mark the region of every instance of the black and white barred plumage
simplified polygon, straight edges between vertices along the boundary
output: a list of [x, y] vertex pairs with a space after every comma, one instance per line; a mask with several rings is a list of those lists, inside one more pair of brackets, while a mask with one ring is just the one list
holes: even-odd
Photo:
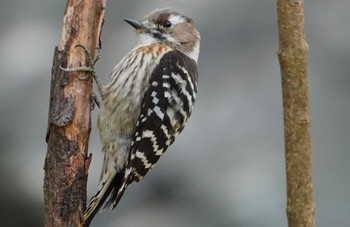
[[98, 192], [91, 200], [84, 215], [85, 222], [89, 223], [106, 200], [105, 208], [110, 206], [115, 207], [129, 184], [140, 181], [154, 165], [183, 129], [191, 113], [196, 98], [198, 73], [197, 68], [197, 61], [199, 52], [200, 36], [193, 23], [192, 19], [172, 9], [166, 9], [156, 10], [147, 15], [142, 22], [126, 19], [128, 23], [132, 25], [140, 35], [140, 44], [128, 53], [114, 69], [110, 81], [107, 85], [100, 88], [102, 100], [102, 108], [99, 115], [98, 124], [104, 155], [104, 160]]

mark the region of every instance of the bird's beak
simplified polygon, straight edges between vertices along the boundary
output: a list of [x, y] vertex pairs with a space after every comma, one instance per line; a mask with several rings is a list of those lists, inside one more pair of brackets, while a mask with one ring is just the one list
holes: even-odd
[[139, 22], [141, 21], [125, 18], [124, 17], [125, 22], [126, 22], [131, 25], [131, 26], [135, 28], [136, 31], [141, 33], [145, 32], [146, 29], [142, 22]]

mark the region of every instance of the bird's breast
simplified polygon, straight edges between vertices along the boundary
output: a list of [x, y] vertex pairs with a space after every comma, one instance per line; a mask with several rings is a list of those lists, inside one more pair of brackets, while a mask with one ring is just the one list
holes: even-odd
[[102, 108], [99, 115], [98, 125], [102, 139], [103, 138], [115, 139], [116, 137], [131, 138], [133, 137], [137, 122], [140, 114], [143, 98], [149, 86], [149, 79], [154, 69], [158, 64], [163, 55], [172, 49], [168, 46], [164, 44], [152, 44], [152, 45], [136, 47], [126, 55], [118, 65], [113, 70], [109, 84], [105, 87], [105, 91], [102, 103]]

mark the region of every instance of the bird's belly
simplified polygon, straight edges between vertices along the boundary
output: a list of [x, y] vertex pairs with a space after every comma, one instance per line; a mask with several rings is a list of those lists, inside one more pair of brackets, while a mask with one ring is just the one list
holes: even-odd
[[98, 120], [98, 127], [100, 131], [101, 141], [103, 138], [102, 144], [109, 143], [107, 142], [113, 141], [119, 138], [122, 139], [132, 139], [134, 135], [135, 128], [140, 114], [141, 104], [141, 97], [139, 97], [135, 94], [131, 94], [129, 95], [121, 95], [114, 101], [116, 105], [105, 106], [101, 109]]

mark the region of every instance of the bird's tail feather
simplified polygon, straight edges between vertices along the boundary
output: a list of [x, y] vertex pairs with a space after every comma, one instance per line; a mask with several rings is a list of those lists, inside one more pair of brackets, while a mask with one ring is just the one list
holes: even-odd
[[[110, 205], [114, 198], [115, 191], [118, 191], [122, 182], [124, 178], [124, 171], [115, 174], [114, 177], [108, 178], [106, 182], [103, 183], [101, 188], [98, 191], [91, 199], [84, 213], [84, 226], [88, 226], [96, 214], [113, 190], [113, 194], [111, 196], [104, 209], [108, 207]], [[120, 196], [118, 201], [119, 201], [121, 196]], [[113, 208], [115, 207], [114, 205]]]

